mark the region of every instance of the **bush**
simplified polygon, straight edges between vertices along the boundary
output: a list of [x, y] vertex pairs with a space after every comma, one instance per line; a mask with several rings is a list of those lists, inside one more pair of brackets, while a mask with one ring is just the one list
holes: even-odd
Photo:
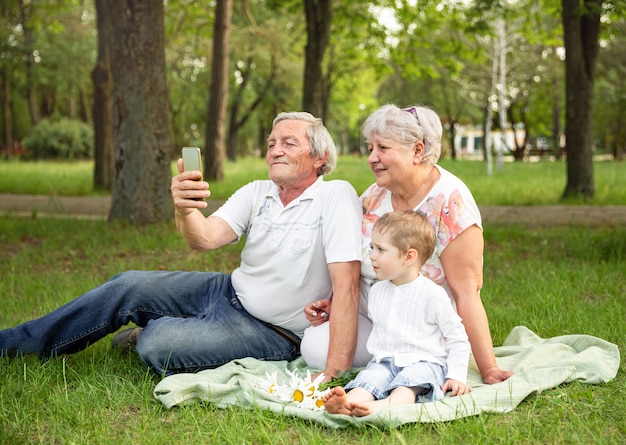
[[23, 144], [28, 150], [31, 157], [35, 159], [62, 159], [66, 160], [79, 159], [89, 159], [93, 158], [93, 146], [94, 142], [93, 129], [88, 125], [83, 122], [66, 119], [62, 119], [58, 121], [52, 121], [44, 119], [37, 126], [33, 127], [27, 136], [23, 139]]

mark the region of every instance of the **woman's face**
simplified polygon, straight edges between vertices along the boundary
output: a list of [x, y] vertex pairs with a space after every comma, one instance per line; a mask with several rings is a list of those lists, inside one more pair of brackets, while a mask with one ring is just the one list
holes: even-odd
[[407, 182], [413, 173], [415, 164], [415, 152], [405, 150], [398, 141], [391, 139], [383, 138], [376, 134], [370, 140], [368, 146], [369, 153], [368, 160], [369, 165], [376, 178], [376, 184], [380, 187], [384, 187], [392, 191], [395, 185], [400, 185]]

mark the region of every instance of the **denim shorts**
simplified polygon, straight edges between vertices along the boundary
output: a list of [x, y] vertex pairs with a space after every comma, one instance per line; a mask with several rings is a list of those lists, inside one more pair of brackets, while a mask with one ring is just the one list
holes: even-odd
[[387, 398], [395, 387], [415, 387], [419, 389], [416, 397], [416, 402], [428, 402], [442, 399], [444, 395], [441, 388], [445, 381], [445, 370], [443, 366], [431, 362], [423, 361], [404, 367], [399, 367], [394, 364], [393, 358], [385, 358], [378, 362], [372, 359], [364, 370], [360, 371], [354, 379], [346, 385], [345, 389], [349, 390], [357, 387], [361, 387], [369, 392], [377, 399]]

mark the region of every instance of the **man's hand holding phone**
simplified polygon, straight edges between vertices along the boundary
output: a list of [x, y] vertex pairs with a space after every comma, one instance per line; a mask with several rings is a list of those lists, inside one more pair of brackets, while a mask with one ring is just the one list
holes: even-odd
[[201, 160], [200, 149], [196, 147], [184, 147], [182, 150], [182, 159], [178, 159], [178, 165], [179, 175], [172, 177], [171, 192], [174, 204], [178, 209], [185, 209], [204, 208], [208, 205], [204, 200], [210, 196], [209, 186], [207, 182], [202, 181], [202, 164]]

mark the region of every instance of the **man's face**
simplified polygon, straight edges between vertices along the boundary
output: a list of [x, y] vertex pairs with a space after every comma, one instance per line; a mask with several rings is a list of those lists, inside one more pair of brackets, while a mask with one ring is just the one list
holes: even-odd
[[269, 170], [269, 178], [281, 187], [307, 187], [315, 181], [318, 176], [317, 172], [324, 161], [316, 156], [311, 156], [311, 148], [306, 132], [308, 122], [293, 120], [285, 120], [277, 123], [268, 138], [268, 148], [266, 158]]

